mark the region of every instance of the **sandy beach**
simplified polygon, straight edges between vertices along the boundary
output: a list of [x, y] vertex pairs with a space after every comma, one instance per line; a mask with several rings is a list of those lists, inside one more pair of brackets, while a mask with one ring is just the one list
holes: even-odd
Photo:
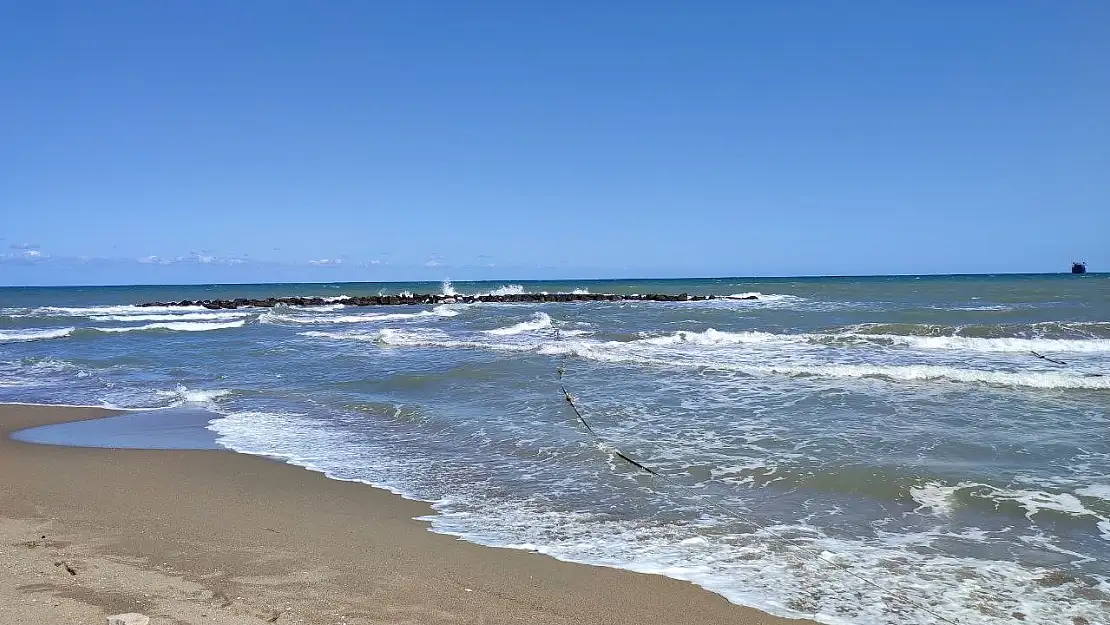
[[770, 624], [798, 623], [734, 605], [689, 583], [657, 576], [562, 562], [528, 552], [481, 547], [427, 531], [427, 524], [412, 519], [432, 512], [427, 506], [361, 484], [336, 481], [298, 467], [224, 451], [147, 451], [54, 447], [10, 441], [11, 432], [38, 425], [110, 415], [101, 409], [2, 405], [0, 415], [0, 621], [19, 624], [102, 623], [107, 614], [139, 611], [152, 617], [152, 623], [304, 623], [311, 624], [412, 623], [626, 623], [630, 625], [693, 623]]

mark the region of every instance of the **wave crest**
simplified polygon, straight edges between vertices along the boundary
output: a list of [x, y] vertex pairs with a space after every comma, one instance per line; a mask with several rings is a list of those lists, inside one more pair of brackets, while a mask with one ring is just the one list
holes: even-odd
[[44, 340], [68, 337], [75, 331], [74, 327], [31, 329], [21, 330], [0, 330], [0, 344], [5, 343], [23, 342]]
[[92, 327], [93, 330], [109, 333], [122, 333], [136, 331], [153, 331], [157, 330], [170, 331], [196, 332], [229, 329], [243, 327], [246, 323], [246, 319], [223, 323], [215, 322], [179, 322], [155, 323], [138, 326], [120, 327], [113, 328], [105, 327]]
[[550, 328], [552, 327], [552, 318], [547, 314], [542, 312], [538, 312], [533, 315], [533, 320], [515, 324], [511, 326], [484, 331], [485, 334], [500, 336], [508, 336]]

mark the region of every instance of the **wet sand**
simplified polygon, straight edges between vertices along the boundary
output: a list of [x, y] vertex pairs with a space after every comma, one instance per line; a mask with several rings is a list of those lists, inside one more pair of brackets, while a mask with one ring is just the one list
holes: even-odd
[[432, 513], [429, 507], [362, 484], [340, 482], [291, 465], [225, 451], [92, 449], [28, 444], [9, 439], [11, 432], [31, 426], [107, 416], [101, 409], [0, 405], [0, 621], [27, 625], [104, 622], [105, 614], [141, 611], [161, 623], [453, 624], [490, 623], [674, 625], [701, 624], [774, 625], [811, 622], [785, 620], [733, 604], [690, 583], [613, 569], [560, 562], [538, 554], [479, 546], [429, 532], [425, 523], [412, 519]]

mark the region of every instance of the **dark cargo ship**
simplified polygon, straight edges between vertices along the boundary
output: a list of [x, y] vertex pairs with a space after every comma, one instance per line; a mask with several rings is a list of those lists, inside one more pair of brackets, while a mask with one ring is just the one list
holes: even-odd
[[1073, 274], [1083, 274], [1087, 271], [1085, 262], [1072, 262], [1071, 273]]

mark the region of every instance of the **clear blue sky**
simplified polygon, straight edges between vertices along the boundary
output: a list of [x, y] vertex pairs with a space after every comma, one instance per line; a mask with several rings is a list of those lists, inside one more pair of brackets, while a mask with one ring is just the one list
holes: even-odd
[[427, 279], [1058, 271], [1083, 258], [1096, 270], [1110, 270], [1110, 3], [1103, 0], [938, 2], [531, 2], [37, 1], [0, 1], [0, 284]]

